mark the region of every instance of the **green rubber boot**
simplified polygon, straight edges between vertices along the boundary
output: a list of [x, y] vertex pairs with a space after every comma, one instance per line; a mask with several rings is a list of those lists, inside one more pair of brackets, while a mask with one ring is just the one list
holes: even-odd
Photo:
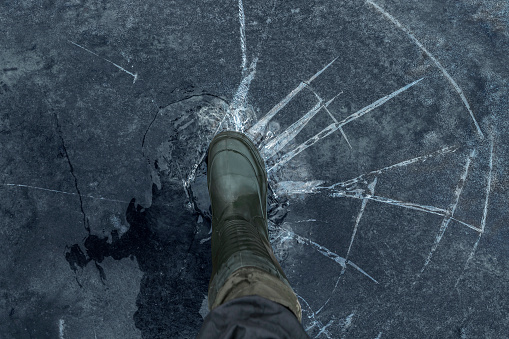
[[273, 252], [268, 237], [267, 214], [267, 175], [264, 162], [252, 141], [243, 133], [232, 131], [228, 131], [217, 134], [209, 145], [207, 179], [212, 211], [212, 234], [211, 238], [212, 254], [212, 273], [209, 285], [208, 298], [210, 310], [234, 298], [255, 294], [277, 302], [289, 308], [301, 322], [301, 309], [300, 304]]

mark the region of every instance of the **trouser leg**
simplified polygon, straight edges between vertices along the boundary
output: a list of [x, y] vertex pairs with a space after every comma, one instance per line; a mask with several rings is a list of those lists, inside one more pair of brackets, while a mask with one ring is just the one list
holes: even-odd
[[262, 297], [278, 303], [288, 308], [297, 318], [300, 323], [302, 320], [301, 306], [296, 295], [291, 287], [273, 275], [255, 267], [242, 267], [229, 276], [223, 286], [219, 288], [215, 294], [215, 298], [209, 306], [210, 311], [211, 310], [233, 299], [250, 295], [258, 295]]

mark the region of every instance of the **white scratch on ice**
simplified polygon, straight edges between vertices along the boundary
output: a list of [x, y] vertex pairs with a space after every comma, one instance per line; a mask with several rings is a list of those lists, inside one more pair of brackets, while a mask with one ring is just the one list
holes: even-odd
[[318, 102], [314, 107], [298, 120], [290, 126], [283, 132], [271, 140], [265, 145], [263, 147], [261, 151], [262, 157], [266, 160], [274, 155], [284, 147], [289, 141], [293, 139], [316, 114], [320, 110], [322, 106], [321, 102]]
[[[421, 273], [425, 270], [438, 246], [444, 234], [448, 227], [450, 221], [454, 215], [456, 209], [468, 174], [472, 159], [476, 156], [476, 151], [474, 148], [467, 159], [462, 176], [461, 176], [456, 188], [455, 193], [455, 198], [454, 202], [450, 205], [442, 222], [438, 233], [435, 239], [434, 243], [422, 268]], [[481, 230], [483, 232], [482, 227]]]
[[59, 319], [59, 339], [64, 339], [64, 332], [66, 325], [65, 327], [65, 323], [64, 319]]
[[[204, 151], [198, 162], [194, 164], [190, 173], [188, 176], [187, 180], [182, 180], [184, 189], [188, 198], [191, 198], [189, 197], [188, 188], [190, 187], [190, 183], [194, 180], [196, 176], [196, 172], [198, 168], [207, 155], [207, 151]], [[222, 120], [216, 131], [216, 135], [218, 130], [222, 123]], [[224, 121], [224, 116], [223, 119]]]
[[[79, 196], [79, 194], [71, 192], [67, 192], [58, 190], [44, 188], [33, 186], [21, 184], [16, 184], [9, 183], [5, 184], [0, 184], [4, 186], [19, 187], [29, 188], [33, 189], [62, 194]], [[125, 203], [131, 203], [128, 201], [118, 200], [114, 199], [110, 199], [101, 197], [97, 197], [89, 195], [82, 195], [82, 197], [84, 197], [99, 200], [114, 202]]]
[[100, 56], [94, 52], [72, 41], [68, 40], [69, 42], [82, 49], [112, 64], [119, 69], [132, 76], [133, 76], [133, 83], [135, 83], [138, 78], [138, 75], [139, 74], [130, 72], [125, 69], [117, 64], [107, 59]]
[[299, 181], [282, 181], [274, 184], [274, 190], [276, 195], [280, 195], [284, 196], [300, 194], [315, 193], [319, 193], [316, 189], [318, 186], [324, 183], [324, 181], [318, 180], [311, 181], [305, 181], [307, 182]]
[[254, 139], [259, 139], [259, 136], [262, 135], [267, 125], [272, 118], [283, 108], [291, 101], [291, 99], [314, 80], [333, 63], [338, 59], [336, 58], [333, 60], [323, 68], [315, 74], [308, 80], [306, 82], [302, 82], [294, 89], [281, 101], [277, 104], [261, 119], [246, 132]]
[[421, 78], [399, 89], [388, 95], [381, 98], [351, 115], [339, 122], [330, 125], [314, 136], [295, 148], [295, 149], [283, 155], [279, 161], [266, 171], [269, 172], [280, 167], [297, 155], [320, 140], [326, 137], [345, 125], [363, 116], [369, 112], [382, 105], [389, 100], [410, 88], [425, 78]]
[[238, 3], [239, 13], [240, 33], [240, 37], [242, 56], [242, 63], [241, 68], [242, 66], [243, 71], [245, 71], [247, 66], [247, 50], [246, 45], [245, 24], [245, 18], [242, 0], [239, 0]]
[[435, 64], [440, 70], [454, 88], [461, 98], [471, 117], [474, 123], [478, 133], [481, 139], [484, 139], [484, 135], [481, 130], [478, 124], [467, 100], [462, 90], [441, 64], [422, 44], [412, 33], [395, 18], [390, 14], [371, 0], [366, 0], [367, 3], [371, 5], [399, 28], [405, 32], [414, 42]]

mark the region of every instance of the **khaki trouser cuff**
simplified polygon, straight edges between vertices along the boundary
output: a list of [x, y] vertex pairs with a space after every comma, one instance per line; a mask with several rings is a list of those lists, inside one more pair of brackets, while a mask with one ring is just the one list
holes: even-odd
[[295, 314], [300, 323], [302, 323], [302, 315], [301, 306], [293, 289], [274, 276], [262, 270], [255, 267], [242, 267], [230, 275], [222, 287], [218, 291], [212, 305], [209, 304], [209, 309], [211, 310], [233, 299], [245, 296], [254, 295], [260, 296], [278, 303], [286, 307]]

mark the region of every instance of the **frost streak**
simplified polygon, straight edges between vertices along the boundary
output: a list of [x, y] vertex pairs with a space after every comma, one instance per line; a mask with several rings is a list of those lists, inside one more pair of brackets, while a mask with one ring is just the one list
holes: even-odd
[[314, 80], [333, 63], [338, 59], [336, 58], [333, 60], [323, 68], [315, 74], [306, 82], [302, 82], [294, 89], [281, 101], [277, 104], [261, 119], [253, 126], [248, 130], [248, 134], [255, 139], [263, 133], [269, 121], [283, 108], [291, 101], [293, 97], [297, 94]]
[[308, 112], [297, 121], [289, 127], [282, 133], [265, 145], [262, 151], [262, 155], [265, 160], [273, 156], [278, 152], [289, 142], [296, 137], [296, 136], [307, 124], [320, 110], [321, 108], [325, 108], [330, 105], [334, 99], [334, 97], [323, 105], [321, 100]]
[[64, 339], [64, 332], [66, 325], [65, 327], [65, 323], [64, 319], [59, 319], [59, 339]]
[[379, 99], [371, 104], [354, 113], [338, 123], [333, 123], [314, 136], [284, 155], [282, 157], [279, 161], [268, 170], [268, 172], [280, 167], [297, 155], [320, 140], [326, 137], [345, 125], [359, 118], [388, 101], [419, 82], [425, 78], [420, 79], [415, 81], [384, 97]]
[[138, 75], [139, 74], [130, 72], [125, 69], [117, 64], [107, 59], [102, 57], [90, 50], [80, 45], [69, 40], [68, 39], [69, 42], [78, 47], [108, 62], [112, 64], [119, 69], [128, 74], [134, 77], [133, 82], [134, 84], [138, 78]]
[[346, 329], [351, 326], [353, 317], [354, 315], [354, 313], [353, 313], [346, 317], [348, 318], [345, 319], [344, 328]]
[[316, 188], [325, 181], [315, 180], [313, 181], [302, 182], [294, 181], [282, 181], [276, 184], [274, 188], [277, 195], [284, 195], [284, 196], [296, 194], [300, 194], [317, 193]]
[[279, 151], [301, 131], [305, 126], [319, 111], [321, 107], [321, 103], [319, 102], [307, 113], [289, 127], [284, 132], [280, 134], [275, 138], [270, 141], [262, 150], [262, 157], [266, 160], [275, 155]]
[[239, 13], [240, 33], [240, 37], [242, 56], [242, 63], [241, 68], [242, 66], [243, 71], [245, 71], [247, 66], [247, 50], [246, 45], [245, 24], [245, 18], [242, 0], [239, 0], [238, 3]]
[[[70, 195], [79, 196], [79, 194], [78, 193], [68, 192], [57, 190], [44, 188], [33, 186], [21, 184], [16, 184], [9, 183], [5, 184], [0, 184], [4, 186], [19, 187], [29, 188], [38, 190], [50, 192], [63, 194]], [[130, 203], [129, 201], [125, 201], [100, 197], [96, 197], [91, 195], [82, 195], [82, 197], [84, 197], [99, 200], [114, 202], [123, 203]]]

